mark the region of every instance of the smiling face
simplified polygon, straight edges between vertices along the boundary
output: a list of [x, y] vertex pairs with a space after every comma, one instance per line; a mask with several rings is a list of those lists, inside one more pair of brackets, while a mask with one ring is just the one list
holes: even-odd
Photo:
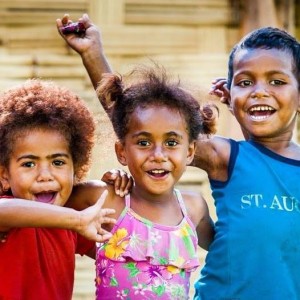
[[129, 170], [135, 181], [135, 188], [150, 194], [158, 195], [171, 192], [175, 184], [182, 175], [186, 168], [186, 165], [192, 161], [194, 153], [194, 142], [190, 143], [188, 134], [186, 121], [178, 111], [161, 106], [150, 106], [145, 108], [137, 107], [131, 116], [128, 126], [128, 132], [123, 143], [116, 143], [116, 150], [119, 161], [124, 165], [128, 165]]
[[234, 115], [247, 135], [251, 138], [256, 140], [272, 138], [271, 139], [277, 138], [287, 140], [291, 139], [296, 122], [297, 111], [299, 111], [299, 88], [298, 83], [293, 71], [293, 61], [292, 57], [288, 52], [275, 49], [263, 50], [265, 49], [243, 49], [236, 53], [233, 63], [233, 78], [230, 92], [231, 94], [231, 100], [230, 107]]
[[53, 204], [60, 206], [64, 205], [70, 196], [74, 182], [74, 169], [73, 162], [68, 143], [64, 136], [57, 131], [39, 128], [41, 129], [25, 130], [20, 133], [14, 143], [8, 166], [1, 171], [1, 182], [6, 190], [10, 188], [14, 197]]

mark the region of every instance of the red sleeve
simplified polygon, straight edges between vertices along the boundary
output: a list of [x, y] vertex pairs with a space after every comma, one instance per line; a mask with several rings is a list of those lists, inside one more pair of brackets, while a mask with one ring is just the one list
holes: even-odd
[[78, 234], [76, 234], [77, 236], [77, 240], [76, 253], [82, 255], [84, 255], [91, 251], [95, 248], [95, 242], [87, 239], [82, 236]]

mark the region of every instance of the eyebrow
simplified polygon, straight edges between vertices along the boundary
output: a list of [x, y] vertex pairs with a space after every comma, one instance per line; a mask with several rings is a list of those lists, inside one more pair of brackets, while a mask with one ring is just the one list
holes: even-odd
[[[285, 72], [278, 70], [271, 70], [267, 72], [265, 72], [268, 76], [278, 74], [282, 75], [289, 76], [289, 74]], [[234, 77], [241, 75], [251, 75], [254, 73], [248, 70], [244, 70], [243, 72], [243, 70], [239, 72], [234, 75]]]
[[[50, 159], [54, 159], [60, 157], [70, 158], [70, 155], [69, 155], [65, 153], [57, 153], [50, 155], [46, 156], [46, 158]], [[24, 155], [19, 157], [17, 160], [18, 161], [22, 160], [23, 159], [31, 159], [35, 160], [39, 159], [39, 156], [38, 156], [31, 154], [27, 154], [29, 155]]]
[[[140, 136], [143, 136], [150, 137], [153, 135], [151, 134], [150, 133], [145, 131], [141, 131], [141, 132], [136, 133], [132, 135], [132, 138], [136, 138]], [[172, 136], [176, 136], [178, 138], [183, 139], [183, 136], [174, 131], [170, 131], [166, 133], [163, 135], [167, 137]]]

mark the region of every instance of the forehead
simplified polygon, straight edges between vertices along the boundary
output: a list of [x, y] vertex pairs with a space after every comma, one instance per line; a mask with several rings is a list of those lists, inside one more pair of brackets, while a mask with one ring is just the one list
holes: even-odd
[[187, 124], [184, 115], [177, 109], [164, 106], [154, 105], [156, 106], [137, 107], [134, 111], [130, 119], [129, 125], [132, 130], [136, 129], [140, 130], [161, 132], [164, 131], [172, 131], [177, 130], [186, 131]]
[[37, 129], [24, 129], [20, 131], [14, 136], [11, 147], [13, 152], [17, 152], [26, 150], [27, 151], [31, 150], [36, 152], [57, 151], [69, 151], [69, 143], [63, 134], [57, 130], [51, 129], [39, 128]]
[[234, 57], [233, 64], [233, 71], [236, 71], [238, 69], [248, 68], [255, 69], [255, 68], [260, 69], [266, 69], [270, 70], [283, 69], [293, 71], [294, 63], [292, 54], [287, 51], [271, 48], [273, 49], [266, 49], [257, 48], [253, 49], [241, 49], [237, 51]]

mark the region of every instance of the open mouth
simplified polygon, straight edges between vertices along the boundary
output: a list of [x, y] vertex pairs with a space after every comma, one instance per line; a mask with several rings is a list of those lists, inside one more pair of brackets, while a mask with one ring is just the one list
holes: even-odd
[[157, 178], [161, 178], [165, 176], [170, 173], [169, 171], [161, 169], [156, 169], [152, 170], [146, 172], [153, 177]]
[[262, 120], [266, 119], [272, 115], [272, 114], [276, 112], [277, 111], [273, 108], [269, 106], [265, 105], [260, 105], [262, 106], [255, 106], [251, 107], [248, 111], [249, 116], [250, 114], [251, 119], [256, 120]]
[[35, 194], [36, 200], [36, 201], [46, 203], [53, 203], [56, 195], [58, 193], [56, 192], [43, 192]]

